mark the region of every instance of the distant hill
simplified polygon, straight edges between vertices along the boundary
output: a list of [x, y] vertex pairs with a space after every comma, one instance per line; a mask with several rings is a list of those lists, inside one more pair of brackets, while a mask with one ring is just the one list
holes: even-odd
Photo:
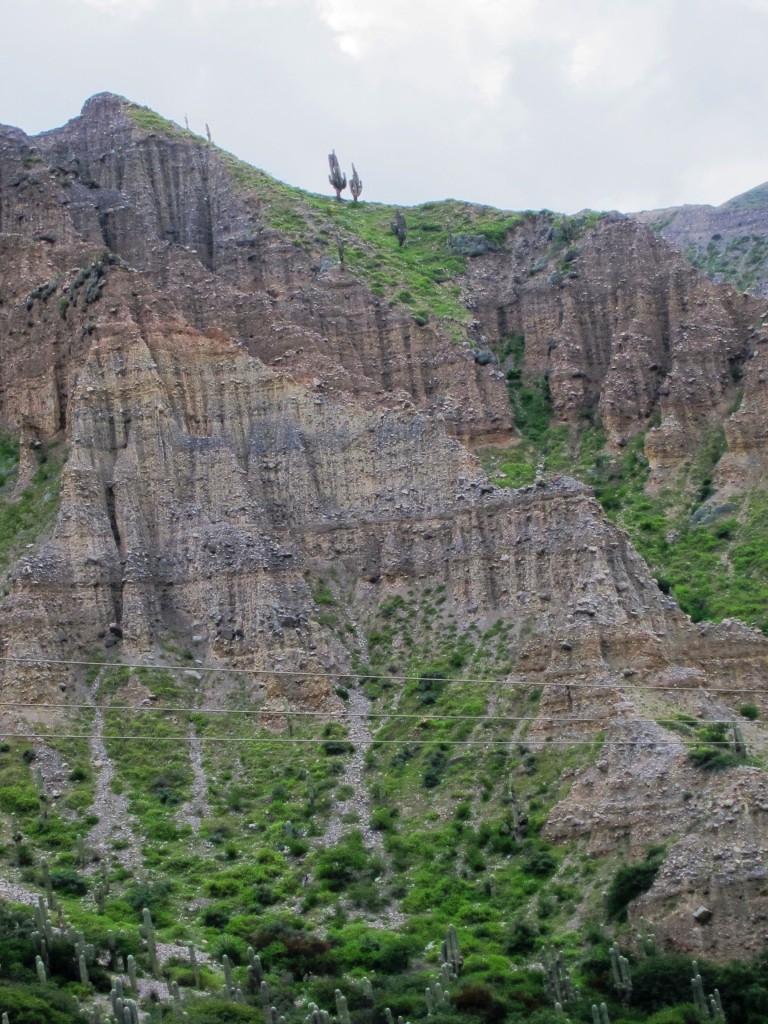
[[744, 291], [763, 297], [768, 296], [768, 181], [716, 207], [705, 205], [688, 205], [631, 214], [634, 218], [646, 224], [683, 252], [695, 266], [717, 281], [725, 281]]

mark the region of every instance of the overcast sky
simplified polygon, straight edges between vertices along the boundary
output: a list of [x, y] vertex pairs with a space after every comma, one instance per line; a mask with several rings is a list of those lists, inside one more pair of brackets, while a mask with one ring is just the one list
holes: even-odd
[[363, 199], [409, 204], [449, 197], [514, 209], [546, 207], [571, 212], [584, 208], [633, 210], [693, 202], [717, 204], [768, 179], [768, 136], [765, 113], [768, 90], [768, 0], [0, 0], [0, 120], [36, 134], [75, 117], [87, 96], [104, 90], [119, 93], [203, 133], [208, 122], [215, 142], [283, 180], [314, 191], [328, 191], [326, 154], [334, 147], [345, 170], [354, 161], [364, 183]]

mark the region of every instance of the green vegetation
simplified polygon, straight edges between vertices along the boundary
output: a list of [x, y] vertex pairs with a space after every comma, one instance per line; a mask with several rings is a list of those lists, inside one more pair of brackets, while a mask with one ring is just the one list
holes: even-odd
[[468, 258], [454, 241], [470, 235], [483, 240], [483, 248], [503, 248], [509, 233], [535, 214], [506, 212], [451, 200], [424, 204], [407, 210], [408, 241], [401, 249], [390, 227], [397, 208], [380, 204], [338, 202], [334, 198], [307, 193], [281, 182], [226, 153], [220, 154], [236, 186], [259, 197], [266, 223], [291, 237], [297, 245], [335, 264], [338, 260], [338, 240], [342, 242], [345, 268], [365, 281], [374, 293], [409, 308], [417, 320], [425, 322], [431, 317], [439, 318], [462, 339], [469, 314], [460, 300], [458, 280], [466, 270]]
[[191, 138], [199, 143], [206, 141], [201, 137], [186, 129], [182, 128], [149, 108], [131, 103], [127, 103], [125, 107], [126, 112], [131, 121], [140, 129], [147, 132], [152, 132], [168, 136]]
[[0, 440], [0, 574], [4, 573], [27, 545], [39, 539], [52, 525], [58, 510], [61, 465], [64, 460], [60, 446], [44, 444], [33, 450], [37, 466], [27, 486], [18, 495], [14, 489], [18, 472], [18, 440], [3, 436]]
[[686, 250], [686, 256], [692, 264], [712, 277], [725, 280], [744, 292], [751, 290], [759, 278], [765, 275], [768, 265], [768, 240], [760, 235], [750, 235], [740, 236], [727, 241], [715, 234], [707, 244], [705, 248], [690, 244]]
[[610, 917], [622, 921], [626, 920], [628, 904], [651, 887], [664, 858], [662, 849], [650, 849], [644, 861], [634, 864], [624, 865], [618, 869], [612, 880], [606, 895], [606, 909]]

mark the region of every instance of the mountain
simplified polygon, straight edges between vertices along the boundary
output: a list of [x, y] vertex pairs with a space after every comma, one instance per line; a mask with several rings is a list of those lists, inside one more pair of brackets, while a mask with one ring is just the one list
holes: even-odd
[[765, 298], [768, 294], [768, 183], [764, 183], [716, 207], [705, 205], [688, 205], [633, 214], [634, 218], [647, 225], [684, 253], [696, 267], [700, 268], [715, 280], [728, 282], [740, 290]]
[[[16, 956], [14, 999], [31, 998], [35, 954], [85, 1002], [132, 955], [147, 974], [130, 991], [146, 1000], [159, 974], [178, 985], [189, 1020], [252, 1020], [264, 962], [267, 1012], [297, 1020], [344, 988], [355, 1021], [425, 1016], [424, 986], [439, 971], [436, 943], [455, 924], [465, 961], [449, 956], [431, 1014], [548, 1020], [551, 1002], [532, 964], [552, 942], [578, 962], [589, 999], [612, 1001], [607, 939], [658, 953], [637, 967], [633, 1019], [689, 997], [689, 972], [676, 998], [659, 997], [653, 971], [673, 970], [661, 951], [723, 961], [762, 952], [767, 835], [765, 573], [765, 302], [711, 281], [646, 224], [615, 214], [510, 213], [450, 200], [405, 210], [406, 245], [392, 233], [395, 208], [302, 193], [128, 100], [101, 93], [69, 124], [34, 138], [0, 127], [0, 535], [3, 734], [0, 803], [6, 834], [0, 895], [31, 904], [44, 891], [81, 936], [53, 930], [48, 941], [71, 944], [57, 961], [21, 912], [0, 929], [0, 961]], [[744, 967], [754, 998], [722, 968], [704, 966], [705, 981], [752, 1020], [768, 984], [759, 967]], [[193, 962], [171, 942], [194, 943], [205, 971], [196, 988], [226, 989], [227, 1000], [195, 998]], [[556, 960], [547, 968], [551, 989], [580, 1013]]]

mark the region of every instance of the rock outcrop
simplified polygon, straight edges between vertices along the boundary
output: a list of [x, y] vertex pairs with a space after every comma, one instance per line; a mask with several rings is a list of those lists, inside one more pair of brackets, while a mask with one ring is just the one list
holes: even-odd
[[[518, 491], [500, 491], [486, 480], [470, 447], [513, 436], [502, 371], [451, 342], [439, 325], [419, 324], [342, 268], [323, 268], [321, 243], [302, 248], [268, 224], [256, 192], [237, 189], [231, 165], [217, 150], [179, 130], [147, 131], [118, 97], [99, 96], [69, 125], [31, 141], [15, 129], [0, 129], [0, 425], [28, 446], [62, 436], [68, 449], [56, 527], [15, 564], [0, 615], [4, 698], [67, 708], [55, 659], [71, 659], [107, 642], [140, 661], [167, 635], [192, 637], [202, 662], [266, 670], [265, 694], [321, 709], [336, 707], [332, 674], [350, 668], [350, 647], [322, 620], [313, 584], [332, 573], [336, 600], [360, 651], [378, 606], [407, 587], [444, 587], [446, 605], [460, 626], [509, 621], [512, 674], [506, 682], [546, 687], [530, 742], [582, 736], [588, 710], [591, 734], [607, 728], [606, 756], [579, 778], [546, 827], [556, 839], [578, 838], [597, 851], [623, 844], [632, 854], [659, 840], [677, 842], [657, 886], [662, 894], [691, 883], [690, 899], [704, 900], [712, 872], [686, 854], [701, 807], [723, 802], [732, 776], [684, 806], [678, 787], [694, 785], [683, 747], [655, 722], [673, 707], [722, 714], [746, 687], [764, 698], [768, 641], [738, 624], [695, 626], [659, 588], [624, 534], [609, 524], [588, 488], [565, 476]], [[732, 475], [760, 462], [762, 376], [756, 303], [704, 280], [647, 228], [615, 215], [587, 224], [566, 252], [553, 246], [552, 217], [531, 214], [499, 250], [474, 255], [461, 286], [475, 317], [474, 340], [498, 352], [511, 334], [525, 335], [523, 373], [547, 379], [555, 413], [565, 422], [598, 411], [615, 446], [662, 414], [648, 441], [649, 458], [660, 473], [688, 459], [694, 439], [733, 404], [741, 366], [748, 365], [742, 409], [728, 422]], [[762, 850], [763, 776], [743, 770], [745, 815], [760, 822], [744, 843]], [[752, 875], [733, 871], [733, 893], [751, 892]], [[309, 205], [297, 213], [309, 225], [320, 215]], [[673, 920], [667, 931], [681, 945], [688, 941]]]

